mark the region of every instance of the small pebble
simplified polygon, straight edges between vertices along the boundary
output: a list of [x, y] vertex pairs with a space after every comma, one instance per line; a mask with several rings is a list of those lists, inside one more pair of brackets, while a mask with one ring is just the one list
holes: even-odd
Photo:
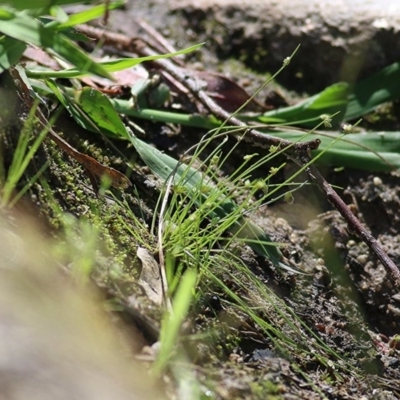
[[383, 183], [381, 179], [382, 178], [376, 177], [374, 177], [373, 180], [373, 184], [376, 186], [381, 186]]
[[400, 302], [400, 293], [398, 293], [394, 295], [391, 297], [396, 301]]
[[357, 243], [353, 240], [349, 240], [346, 245], [346, 246], [348, 249], [355, 246], [356, 244]]
[[358, 256], [357, 255], [357, 259], [356, 257], [357, 262], [361, 264], [361, 265], [365, 265], [368, 259], [368, 255], [366, 254], [362, 254]]
[[400, 309], [390, 304], [388, 304], [387, 307], [388, 311], [389, 311], [393, 314], [397, 316], [400, 316]]

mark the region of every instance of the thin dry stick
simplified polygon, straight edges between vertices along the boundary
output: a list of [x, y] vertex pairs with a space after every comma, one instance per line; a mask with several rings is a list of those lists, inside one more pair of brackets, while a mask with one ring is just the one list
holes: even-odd
[[400, 273], [399, 269], [368, 230], [364, 227], [358, 218], [353, 214], [349, 208], [331, 186], [324, 178], [312, 162], [309, 152], [305, 152], [301, 150], [297, 154], [297, 158], [296, 162], [302, 167], [304, 167], [310, 178], [326, 196], [328, 200], [339, 212], [347, 222], [351, 231], [358, 235], [371, 249], [374, 252], [385, 267], [397, 286], [400, 286]]
[[[320, 143], [320, 139], [315, 139], [307, 142], [295, 143], [272, 136], [266, 134], [250, 128], [243, 122], [232, 116], [213, 101], [195, 80], [187, 75], [187, 71], [183, 71], [177, 67], [168, 59], [160, 59], [152, 62], [167, 72], [189, 89], [192, 94], [218, 118], [226, 122], [228, 121], [232, 124], [246, 129], [245, 140], [249, 141], [257, 147], [268, 148], [272, 145], [280, 147], [287, 147], [292, 148], [295, 152], [295, 160], [300, 166], [306, 170], [310, 178], [325, 195], [330, 202], [340, 213], [349, 225], [350, 230], [356, 233], [376, 254], [390, 275], [393, 280], [395, 285], [400, 287], [400, 272], [398, 268], [375, 239], [363, 226], [327, 181], [322, 176], [312, 163], [310, 153], [311, 150], [317, 149]], [[78, 27], [81, 32], [96, 39], [102, 37], [106, 43], [138, 54], [144, 56], [154, 55], [154, 53], [142, 40], [130, 38], [124, 35], [107, 32], [86, 25]]]

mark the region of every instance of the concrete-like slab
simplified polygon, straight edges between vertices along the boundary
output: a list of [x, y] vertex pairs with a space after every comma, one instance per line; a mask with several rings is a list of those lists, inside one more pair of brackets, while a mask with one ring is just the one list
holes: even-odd
[[[291, 67], [280, 76], [281, 81], [290, 80], [291, 86], [308, 92], [318, 90], [330, 83], [340, 80], [352, 81], [361, 73], [365, 75], [396, 61], [400, 61], [400, 0], [170, 0], [166, 1], [156, 0], [145, 2], [138, 0], [129, 0], [125, 14], [126, 22], [124, 26], [116, 24], [122, 30], [128, 28], [129, 18], [143, 18], [158, 28], [168, 28], [169, 24], [180, 24], [187, 30], [191, 30], [207, 37], [209, 46], [216, 47], [221, 57], [235, 57], [244, 60], [247, 65], [260, 71], [273, 71], [280, 67], [284, 58], [291, 54], [297, 45], [301, 43], [301, 48]], [[174, 14], [173, 19], [169, 20], [169, 14]]]
[[[286, 57], [301, 43], [301, 48], [290, 69], [284, 73], [283, 79], [290, 77], [292, 85], [294, 74], [297, 88], [307, 91], [319, 89], [332, 82], [340, 80], [352, 81], [363, 71], [364, 75], [396, 61], [400, 61], [400, 0], [238, 0], [169, 0], [170, 8], [185, 16], [189, 28], [197, 30], [203, 26], [210, 30], [208, 33], [212, 38], [213, 22], [215, 31], [224, 45], [223, 51], [244, 54], [243, 49], [248, 51], [247, 62], [256, 69], [269, 68], [278, 68]], [[256, 54], [264, 51], [264, 55], [260, 58]], [[237, 46], [242, 45], [242, 50]]]

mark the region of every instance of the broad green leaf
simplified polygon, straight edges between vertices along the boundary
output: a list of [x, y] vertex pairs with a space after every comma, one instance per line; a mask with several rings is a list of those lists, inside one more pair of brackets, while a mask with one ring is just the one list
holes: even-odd
[[297, 122], [297, 125], [308, 127], [313, 127], [317, 123], [321, 121], [320, 117], [324, 114], [330, 115], [340, 112], [337, 116], [332, 119], [332, 124], [337, 125], [344, 117], [344, 113], [346, 109], [348, 101], [349, 86], [345, 83], [338, 83], [328, 87], [320, 93], [309, 98], [293, 106], [282, 108], [264, 113], [264, 114], [256, 119], [260, 122], [267, 123], [277, 123], [277, 121], [283, 124]]
[[391, 101], [400, 98], [400, 63], [396, 62], [377, 73], [366, 79], [357, 83], [356, 84], [353, 91], [349, 96], [349, 102], [345, 116], [345, 120], [356, 119], [372, 111], [377, 106], [382, 103]]
[[[114, 109], [108, 97], [100, 92], [88, 87], [80, 91], [75, 91], [66, 95], [55, 82], [51, 80], [46, 80], [47, 85], [55, 95], [59, 101], [67, 110], [77, 123], [83, 128], [93, 132], [101, 132], [106, 135], [115, 138], [122, 138], [129, 139], [129, 136], [118, 114]], [[70, 97], [73, 93], [74, 98]]]
[[4, 36], [0, 38], [0, 73], [12, 66], [16, 64], [20, 59], [22, 55], [26, 48], [25, 43], [15, 39], [8, 37]]
[[129, 139], [129, 136], [124, 125], [121, 120], [118, 114], [114, 109], [108, 97], [100, 92], [91, 88], [87, 87], [76, 93], [75, 99], [82, 110], [87, 114], [97, 127], [99, 127], [102, 132], [108, 135], [112, 135], [116, 137], [121, 137]]
[[69, 18], [68, 14], [67, 13], [62, 7], [58, 6], [52, 6], [50, 10], [51, 16], [55, 18], [55, 22], [59, 23], [63, 23], [67, 21]]
[[14, 13], [8, 10], [0, 8], [0, 20], [4, 20], [11, 19], [14, 17]]
[[[165, 54], [134, 58], [126, 58], [107, 61], [97, 63], [98, 66], [110, 73], [119, 71], [133, 67], [143, 62], [172, 57], [197, 50], [203, 44], [201, 43], [179, 51]], [[37, 79], [42, 78], [73, 78], [85, 75], [84, 70], [80, 70], [77, 68], [72, 68], [60, 71], [43, 71], [27, 70], [27, 76]]]
[[[92, 132], [98, 133], [100, 130], [98, 126], [94, 123], [90, 117], [85, 114], [77, 104], [75, 100], [71, 99], [60, 89], [58, 85], [51, 80], [46, 80], [47, 87], [42, 89], [39, 82], [33, 82], [33, 86], [37, 89], [40, 89], [41, 92], [48, 94], [48, 89], [50, 89], [50, 93], [54, 93], [60, 103], [64, 106], [71, 116], [79, 126]], [[102, 130], [104, 134], [110, 134], [106, 130]], [[115, 136], [113, 133], [112, 135], [114, 138]]]
[[48, 28], [37, 20], [22, 13], [15, 13], [11, 19], [3, 20], [0, 23], [0, 32], [8, 36], [26, 43], [30, 43], [40, 47], [50, 49], [66, 60], [74, 65], [83, 73], [91, 73], [107, 77], [110, 77], [107, 71], [93, 60], [74, 43], [61, 33], [57, 33], [54, 29]]

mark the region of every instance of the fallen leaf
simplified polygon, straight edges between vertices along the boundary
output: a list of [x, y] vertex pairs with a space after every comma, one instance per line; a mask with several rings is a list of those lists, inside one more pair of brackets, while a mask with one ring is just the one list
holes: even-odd
[[157, 305], [161, 305], [163, 301], [163, 294], [162, 281], [160, 272], [160, 268], [158, 264], [150, 252], [146, 248], [139, 247], [137, 251], [137, 257], [141, 260], [142, 264], [142, 270], [140, 275], [139, 282], [149, 299]]

